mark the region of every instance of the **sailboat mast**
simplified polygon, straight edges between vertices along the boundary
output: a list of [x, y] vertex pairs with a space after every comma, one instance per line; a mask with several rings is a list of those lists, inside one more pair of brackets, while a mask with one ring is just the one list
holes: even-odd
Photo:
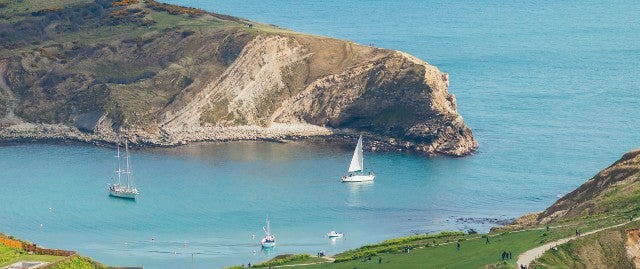
[[129, 141], [125, 140], [125, 151], [126, 169], [126, 184], [128, 189], [130, 185], [130, 173], [131, 173], [130, 169], [129, 156], [128, 146], [128, 142]]
[[117, 162], [118, 170], [116, 171], [118, 179], [118, 184], [120, 187], [121, 183], [121, 176], [122, 172], [121, 168], [120, 157], [119, 142], [117, 142]]

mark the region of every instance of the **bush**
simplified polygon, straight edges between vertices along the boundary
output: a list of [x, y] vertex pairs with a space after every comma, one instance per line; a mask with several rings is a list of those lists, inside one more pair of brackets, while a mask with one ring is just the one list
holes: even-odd
[[68, 260], [57, 264], [50, 268], [55, 269], [100, 269], [105, 268], [105, 267], [90, 259], [85, 257], [74, 257]]

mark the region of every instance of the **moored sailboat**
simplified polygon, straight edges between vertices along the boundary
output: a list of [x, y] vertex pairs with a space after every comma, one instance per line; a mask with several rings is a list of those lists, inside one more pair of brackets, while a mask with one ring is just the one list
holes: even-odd
[[261, 246], [264, 248], [271, 248], [275, 246], [276, 242], [275, 236], [270, 232], [270, 222], [268, 218], [267, 217], [266, 224], [266, 229], [264, 226], [263, 229], [266, 235], [261, 241]]
[[[127, 140], [125, 140], [125, 160], [126, 164], [124, 172], [121, 166], [121, 160], [119, 144], [117, 146], [117, 170], [113, 172], [115, 172], [117, 176], [117, 182], [113, 183], [109, 185], [109, 192], [110, 196], [118, 197], [120, 198], [135, 199], [137, 194], [139, 194], [139, 192], [133, 184], [133, 178], [130, 166], [128, 146]], [[122, 174], [125, 174], [123, 183]]]
[[342, 178], [342, 182], [358, 182], [373, 181], [376, 175], [372, 172], [367, 173], [369, 174], [364, 174], [364, 162], [362, 142], [362, 135], [360, 135], [355, 149], [352, 158], [348, 171], [348, 175], [344, 175]]

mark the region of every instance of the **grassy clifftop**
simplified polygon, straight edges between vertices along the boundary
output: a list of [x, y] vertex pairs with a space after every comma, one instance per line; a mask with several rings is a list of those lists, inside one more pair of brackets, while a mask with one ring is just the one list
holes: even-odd
[[[129, 118], [132, 123], [149, 121], [144, 113], [150, 109], [162, 107], [199, 76], [209, 75], [215, 65], [223, 66], [233, 61], [251, 35], [267, 27], [262, 26], [249, 29], [243, 21], [234, 17], [205, 12], [197, 9], [162, 4], [154, 1], [65, 0], [51, 1], [4, 1], [0, 2], [0, 36], [2, 49], [0, 55], [7, 66], [6, 83], [11, 93], [1, 88], [5, 112], [11, 98], [17, 99], [16, 114], [25, 119], [37, 122], [71, 122], [72, 115], [94, 111], [97, 107], [110, 112], [116, 118], [122, 120]], [[213, 63], [206, 66], [199, 65], [213, 58]], [[227, 36], [235, 36], [225, 43], [221, 42]], [[196, 35], [203, 38], [188, 38]]]

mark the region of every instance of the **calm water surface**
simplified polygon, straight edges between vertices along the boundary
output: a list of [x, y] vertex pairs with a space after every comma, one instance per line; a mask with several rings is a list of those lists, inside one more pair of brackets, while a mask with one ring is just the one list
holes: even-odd
[[[135, 203], [107, 197], [106, 186], [113, 171], [114, 149], [72, 145], [25, 145], [0, 147], [0, 231], [52, 247], [73, 249], [111, 265], [142, 265], [148, 268], [190, 268], [193, 255], [196, 268], [213, 268], [264, 260], [276, 254], [325, 251], [331, 254], [363, 244], [405, 235], [443, 230], [488, 229], [492, 224], [481, 221], [458, 221], [462, 217], [512, 218], [528, 212], [541, 210], [640, 143], [640, 45], [640, 5], [633, 1], [550, 1], [495, 3], [491, 1], [336, 1], [208, 1], [172, 0], [171, 2], [252, 19], [296, 30], [406, 51], [439, 67], [451, 76], [450, 91], [456, 95], [460, 112], [481, 144], [478, 154], [464, 158], [424, 158], [412, 155], [367, 153], [364, 161], [378, 173], [375, 184], [342, 184], [338, 180], [351, 158], [351, 149], [328, 145], [259, 143], [201, 144], [177, 148], [134, 151], [132, 157], [137, 184], [142, 193]], [[257, 245], [267, 214], [279, 241], [273, 253], [262, 253]], [[347, 238], [333, 241], [322, 236], [333, 229], [345, 232]]]

